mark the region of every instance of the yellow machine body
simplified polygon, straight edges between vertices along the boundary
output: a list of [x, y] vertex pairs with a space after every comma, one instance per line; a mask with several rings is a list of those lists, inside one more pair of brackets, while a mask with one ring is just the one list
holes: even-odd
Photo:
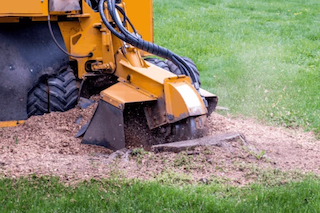
[[1, 17], [17, 17], [15, 18], [24, 17], [36, 17], [47, 16], [48, 14], [48, 1], [32, 0], [27, 1], [19, 0], [13, 3], [9, 1], [1, 1], [0, 14]]
[[[119, 149], [125, 146], [123, 113], [127, 106], [138, 103], [143, 105], [145, 117], [150, 130], [177, 123], [192, 117], [194, 124], [191, 128], [199, 129], [203, 128], [210, 106], [206, 106], [205, 98], [214, 110], [217, 102], [217, 96], [201, 89], [197, 91], [192, 84], [190, 78], [184, 75], [176, 75], [172, 73], [145, 61], [142, 57], [148, 53], [126, 44], [110, 32], [101, 20], [100, 14], [92, 9], [85, 0], [78, 1], [72, 0], [65, 1], [61, 0], [17, 0], [13, 3], [1, 0], [0, 17], [0, 23], [7, 23], [20, 22], [26, 18], [34, 22], [47, 21], [49, 15], [52, 22], [57, 22], [67, 51], [73, 55], [82, 56], [91, 52], [90, 56], [81, 58], [70, 56], [69, 59], [77, 64], [76, 76], [84, 81], [86, 77], [99, 74], [113, 75], [119, 78], [116, 83], [100, 92], [101, 100], [92, 121], [88, 126], [84, 138], [85, 143], [100, 145], [113, 149]], [[134, 0], [124, 0], [118, 5], [124, 9], [141, 37], [145, 40], [153, 42], [153, 27], [152, 0], [147, 0], [138, 3]], [[0, 126], [12, 126], [17, 121], [0, 121]], [[109, 133], [99, 133], [100, 129], [110, 129]], [[106, 14], [107, 18], [111, 22], [110, 15]], [[126, 28], [132, 31], [131, 27]]]

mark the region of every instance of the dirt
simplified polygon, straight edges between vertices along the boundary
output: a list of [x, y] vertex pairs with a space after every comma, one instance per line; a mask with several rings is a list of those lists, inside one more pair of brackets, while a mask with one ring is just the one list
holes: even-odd
[[131, 150], [126, 149], [115, 152], [102, 147], [81, 144], [81, 138], [73, 137], [78, 131], [91, 117], [97, 105], [96, 103], [85, 109], [75, 108], [63, 113], [52, 113], [41, 116], [34, 116], [18, 127], [0, 129], [0, 176], [16, 178], [20, 176], [35, 175], [52, 175], [59, 176], [62, 181], [73, 182], [94, 178], [108, 178], [112, 176], [127, 178], [154, 179], [174, 181], [184, 179], [191, 182], [201, 181], [205, 183], [209, 181], [220, 180], [227, 180], [235, 184], [243, 185], [253, 180], [259, 176], [259, 171], [274, 171], [308, 173], [320, 174], [320, 163], [319, 154], [320, 143], [312, 132], [304, 132], [299, 129], [288, 129], [281, 127], [267, 126], [259, 123], [252, 119], [236, 118], [227, 117], [214, 113], [209, 117], [208, 128], [208, 136], [223, 133], [236, 132], [244, 136], [242, 140], [231, 141], [219, 146], [201, 147], [179, 153], [159, 153], [147, 152], [140, 148], [130, 147]]

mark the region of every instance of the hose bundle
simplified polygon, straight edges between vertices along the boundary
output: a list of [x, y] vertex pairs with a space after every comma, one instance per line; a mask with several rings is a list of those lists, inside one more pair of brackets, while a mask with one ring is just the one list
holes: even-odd
[[[200, 82], [196, 76], [195, 72], [187, 63], [183, 58], [177, 55], [171, 51], [165, 48], [144, 40], [140, 38], [137, 34], [135, 29], [130, 21], [127, 17], [124, 10], [116, 4], [116, 0], [100, 0], [98, 7], [101, 18], [103, 22], [110, 31], [110, 32], [123, 41], [132, 45], [140, 49], [155, 55], [166, 59], [171, 61], [181, 69], [182, 73], [190, 77], [195, 88], [199, 90], [200, 86]], [[110, 24], [105, 15], [104, 10], [104, 3], [107, 2], [108, 11], [112, 19], [120, 32], [119, 32]], [[132, 28], [135, 34], [130, 33], [124, 26], [127, 21]], [[118, 11], [122, 14], [124, 18], [123, 23], [119, 17]]]

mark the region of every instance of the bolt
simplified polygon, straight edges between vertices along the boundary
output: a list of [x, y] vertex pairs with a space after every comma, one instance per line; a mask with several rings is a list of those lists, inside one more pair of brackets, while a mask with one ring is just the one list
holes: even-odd
[[33, 72], [33, 69], [30, 69], [30, 72]]
[[168, 120], [173, 120], [174, 118], [174, 116], [172, 115], [167, 115]]
[[14, 70], [14, 68], [11, 64], [9, 67], [10, 70]]

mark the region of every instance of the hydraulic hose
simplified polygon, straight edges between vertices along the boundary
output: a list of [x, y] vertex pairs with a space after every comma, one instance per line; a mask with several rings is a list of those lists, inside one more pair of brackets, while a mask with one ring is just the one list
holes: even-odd
[[116, 6], [117, 10], [122, 14], [124, 18], [123, 23], [124, 26], [126, 21], [127, 21], [133, 30], [136, 35], [137, 33], [137, 32], [134, 26], [130, 20], [126, 15], [124, 10], [122, 9], [124, 8], [122, 8], [117, 5]]
[[[124, 13], [125, 12], [118, 9], [115, 3], [115, 0], [100, 0], [98, 7], [101, 18], [103, 22], [110, 31], [112, 33], [117, 37], [125, 42], [130, 44], [140, 49], [171, 61], [181, 69], [182, 73], [190, 77], [195, 88], [199, 91], [200, 84], [196, 76], [195, 71], [193, 71], [191, 67], [187, 64], [185, 60], [171, 51], [165, 48], [144, 40], [139, 37], [132, 35], [123, 25], [123, 24], [119, 18], [119, 13], [118, 15], [116, 9], [125, 17], [124, 20], [128, 20]], [[107, 1], [108, 11], [113, 21], [114, 21], [120, 32], [119, 32], [110, 24], [105, 15], [104, 10], [104, 3]], [[132, 24], [129, 22], [130, 26]]]

